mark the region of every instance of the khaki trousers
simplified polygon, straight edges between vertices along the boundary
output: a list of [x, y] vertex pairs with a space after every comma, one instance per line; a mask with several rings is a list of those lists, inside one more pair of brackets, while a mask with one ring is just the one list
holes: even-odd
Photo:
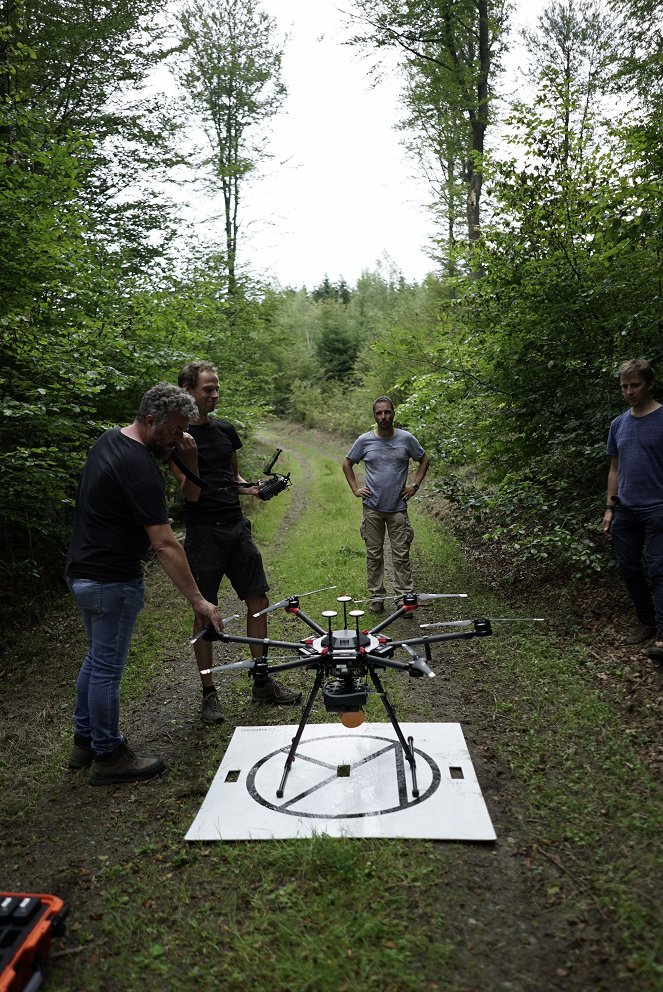
[[394, 590], [397, 596], [414, 591], [414, 587], [409, 557], [409, 552], [414, 534], [412, 526], [406, 512], [384, 513], [364, 506], [360, 532], [366, 547], [367, 577], [368, 590], [371, 598], [385, 596], [384, 575], [384, 550], [385, 532], [389, 539], [394, 576]]

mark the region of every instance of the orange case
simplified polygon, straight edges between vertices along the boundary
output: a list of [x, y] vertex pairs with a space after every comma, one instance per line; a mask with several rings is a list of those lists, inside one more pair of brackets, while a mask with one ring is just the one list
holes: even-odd
[[50, 950], [52, 937], [62, 933], [67, 909], [62, 900], [53, 895], [26, 893], [0, 892], [0, 992], [32, 992], [42, 984], [43, 966]]

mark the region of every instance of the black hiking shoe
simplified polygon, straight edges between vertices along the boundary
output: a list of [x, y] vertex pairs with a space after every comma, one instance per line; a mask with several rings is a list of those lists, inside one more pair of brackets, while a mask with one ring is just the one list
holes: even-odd
[[656, 632], [656, 637], [654, 645], [647, 650], [647, 656], [653, 660], [660, 662], [663, 662], [663, 627], [659, 627]]
[[630, 645], [639, 644], [651, 639], [657, 632], [654, 624], [645, 624], [641, 623], [632, 629], [624, 639], [625, 644]]
[[70, 770], [80, 770], [89, 767], [92, 763], [94, 759], [94, 753], [92, 749], [91, 740], [85, 742], [81, 739], [75, 739], [73, 747], [69, 757], [68, 766]]

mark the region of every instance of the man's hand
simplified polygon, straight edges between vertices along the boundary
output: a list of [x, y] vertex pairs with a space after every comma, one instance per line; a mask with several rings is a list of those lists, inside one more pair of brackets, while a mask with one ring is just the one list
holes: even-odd
[[207, 601], [203, 600], [195, 611], [196, 624], [197, 630], [210, 624], [213, 626], [217, 633], [222, 633], [224, 626], [217, 606]]
[[406, 485], [399, 494], [401, 498], [407, 501], [413, 496], [415, 495], [418, 490], [414, 485]]
[[261, 487], [264, 483], [260, 481], [253, 485], [238, 484], [238, 491], [239, 495], [249, 495], [258, 497], [260, 493]]
[[603, 532], [608, 538], [612, 539], [611, 528], [612, 524], [614, 520], [614, 511], [606, 508], [603, 518], [602, 524]]
[[372, 492], [367, 485], [362, 486], [353, 491], [356, 497], [365, 498], [372, 496]]
[[177, 453], [185, 464], [190, 468], [197, 468], [197, 445], [194, 439], [190, 434], [185, 432], [182, 436], [181, 440], [176, 446]]

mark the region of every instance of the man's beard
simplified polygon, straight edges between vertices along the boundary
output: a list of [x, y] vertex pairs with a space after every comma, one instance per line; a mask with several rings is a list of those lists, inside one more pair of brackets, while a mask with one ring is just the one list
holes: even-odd
[[175, 444], [166, 442], [162, 432], [161, 428], [157, 428], [154, 436], [147, 446], [151, 453], [158, 458], [166, 457], [175, 446]]

